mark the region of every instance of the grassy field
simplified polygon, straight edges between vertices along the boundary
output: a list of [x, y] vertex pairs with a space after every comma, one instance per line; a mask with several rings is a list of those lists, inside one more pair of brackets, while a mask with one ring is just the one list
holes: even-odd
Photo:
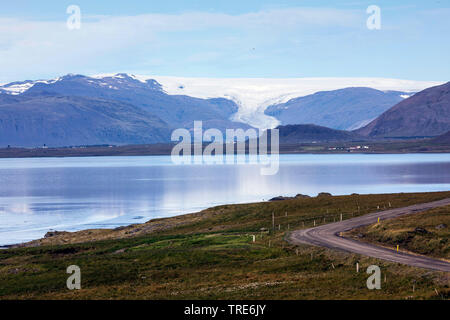
[[[357, 195], [333, 197], [321, 197], [249, 204], [218, 206], [198, 213], [171, 218], [154, 220], [141, 225], [134, 225], [114, 230], [91, 230], [74, 233], [63, 233], [30, 243], [29, 247], [0, 250], [0, 299], [449, 299], [449, 274], [415, 268], [347, 253], [309, 246], [292, 246], [284, 240], [288, 231], [336, 221], [342, 212], [345, 219], [390, 207], [401, 207], [450, 197], [450, 192], [436, 193], [375, 195]], [[70, 265], [79, 265], [82, 275], [82, 290], [69, 291], [66, 287], [66, 268]], [[373, 263], [381, 267], [382, 274], [382, 290], [369, 290], [366, 286], [367, 275], [364, 270]], [[355, 265], [358, 261], [361, 267], [360, 273], [356, 273]]]
[[361, 228], [355, 229], [347, 234], [361, 241], [365, 241], [393, 248], [398, 245], [402, 250], [406, 250], [415, 253], [450, 260], [450, 206], [430, 210], [425, 212], [385, 221]]

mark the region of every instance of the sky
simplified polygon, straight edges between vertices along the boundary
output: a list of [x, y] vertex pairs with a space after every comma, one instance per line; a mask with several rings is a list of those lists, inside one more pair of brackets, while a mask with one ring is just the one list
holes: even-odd
[[[450, 65], [448, 57], [450, 50], [450, 0], [425, 1], [383, 0], [358, 1], [248, 0], [184, 0], [146, 1], [56, 0], [52, 1], [16, 0], [2, 3], [0, 7], [0, 83], [31, 79], [48, 79], [71, 73], [87, 75], [124, 72], [135, 74], [189, 77], [240, 78], [365, 77], [373, 77], [431, 81], [450, 81]], [[371, 4], [380, 7], [380, 29], [370, 30], [366, 24], [371, 14], [366, 11]], [[71, 15], [66, 9], [71, 5], [79, 6], [81, 12], [79, 29], [68, 29], [67, 22]]]

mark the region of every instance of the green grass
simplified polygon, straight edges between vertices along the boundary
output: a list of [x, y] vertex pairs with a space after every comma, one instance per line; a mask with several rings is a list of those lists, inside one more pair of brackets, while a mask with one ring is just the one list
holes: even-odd
[[[403, 250], [407, 250], [415, 253], [432, 256], [438, 258], [450, 259], [450, 206], [437, 208], [425, 212], [385, 221], [369, 226], [353, 230], [350, 235], [358, 238], [363, 241], [372, 242], [380, 245], [394, 247], [398, 245]], [[441, 225], [447, 226], [443, 228], [436, 228]]]
[[[178, 218], [188, 220], [187, 224], [175, 224], [169, 228], [117, 239], [117, 231], [102, 231], [103, 240], [77, 243], [77, 232], [71, 235], [71, 243], [5, 250], [0, 251], [0, 299], [351, 299], [447, 299], [450, 291], [448, 285], [448, 274], [419, 269], [347, 253], [308, 246], [295, 247], [284, 241], [288, 229], [310, 227], [316, 221], [317, 225], [331, 222], [342, 213], [346, 219], [390, 206], [398, 207], [450, 197], [450, 192], [434, 193], [381, 195], [359, 195], [291, 200], [279, 202], [221, 206], [209, 209], [199, 214]], [[381, 290], [368, 290], [366, 286], [367, 275], [364, 271], [371, 263], [381, 266], [383, 282]], [[66, 268], [71, 264], [79, 265], [82, 273], [82, 290], [70, 291], [66, 288]], [[357, 260], [362, 268], [360, 273], [354, 272]], [[272, 213], [274, 213], [276, 228], [272, 231]], [[162, 220], [156, 220], [145, 225], [160, 224]], [[256, 242], [252, 243], [252, 235], [256, 235]], [[97, 237], [96, 231], [92, 231], [92, 236]], [[143, 226], [133, 226], [141, 230]], [[261, 231], [262, 227], [271, 231]], [[415, 282], [415, 292], [411, 291]]]

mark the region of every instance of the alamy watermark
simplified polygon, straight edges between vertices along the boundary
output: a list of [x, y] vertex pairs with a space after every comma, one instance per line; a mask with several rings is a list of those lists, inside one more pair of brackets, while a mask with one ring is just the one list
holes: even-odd
[[70, 290], [80, 290], [81, 288], [81, 268], [75, 265], [72, 265], [67, 268], [66, 273], [71, 274], [68, 278], [66, 282], [67, 288]]
[[366, 10], [367, 14], [370, 14], [366, 22], [367, 28], [370, 30], [380, 30], [381, 28], [381, 10], [379, 6], [374, 5], [370, 5]]
[[[251, 128], [244, 131], [243, 129], [225, 129], [225, 138], [222, 131], [218, 129], [212, 128], [203, 131], [203, 125], [202, 121], [194, 121], [194, 127], [192, 132], [184, 128], [175, 129], [171, 136], [171, 140], [178, 143], [173, 148], [171, 154], [172, 162], [176, 164], [261, 164], [260, 174], [265, 175], [274, 175], [278, 172], [279, 166], [279, 134], [278, 129], [264, 130], [258, 130]], [[205, 146], [205, 142], [210, 144]]]
[[375, 265], [370, 265], [367, 269], [367, 274], [371, 274], [367, 280], [366, 285], [367, 283], [367, 288], [370, 290], [377, 289], [377, 290], [381, 289], [381, 271], [379, 266]]
[[66, 13], [70, 15], [67, 20], [66, 24], [68, 29], [71, 30], [80, 29], [81, 27], [81, 10], [79, 6], [77, 5], [71, 5], [67, 7], [66, 12]]

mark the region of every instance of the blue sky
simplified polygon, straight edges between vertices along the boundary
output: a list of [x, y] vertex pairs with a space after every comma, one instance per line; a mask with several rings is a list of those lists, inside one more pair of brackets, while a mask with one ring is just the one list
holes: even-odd
[[[343, 1], [261, 0], [219, 1], [215, 0], [117, 1], [80, 1], [34, 1], [16, 0], [2, 4], [0, 11], [0, 83], [27, 79], [52, 78], [68, 73], [92, 74], [118, 72], [126, 72], [138, 74], [196, 77], [268, 77], [279, 78], [302, 77], [376, 77], [444, 81], [450, 81], [450, 65], [448, 61], [450, 25], [450, 0], [428, 1]], [[67, 7], [73, 4], [81, 8], [81, 30], [70, 30], [66, 27]], [[369, 30], [365, 24], [369, 15], [365, 11], [370, 4], [381, 8], [381, 30]]]

